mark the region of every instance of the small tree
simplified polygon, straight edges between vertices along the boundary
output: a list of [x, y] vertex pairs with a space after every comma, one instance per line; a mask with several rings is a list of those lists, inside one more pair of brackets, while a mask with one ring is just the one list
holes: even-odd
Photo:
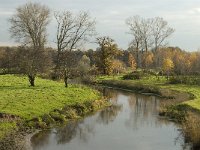
[[16, 9], [16, 12], [9, 21], [11, 25], [10, 30], [10, 32], [13, 38], [15, 38], [19, 43], [20, 41], [27, 51], [27, 54], [23, 56], [26, 57], [25, 67], [24, 72], [28, 76], [31, 87], [35, 85], [35, 79], [36, 75], [38, 72], [38, 70], [42, 70], [41, 67], [43, 67], [45, 63], [43, 58], [44, 54], [44, 47], [47, 40], [46, 29], [49, 22], [50, 14], [50, 9], [45, 6], [38, 3], [32, 3], [30, 2], [26, 4], [21, 6]]
[[125, 65], [122, 61], [115, 59], [114, 61], [113, 59], [112, 65], [112, 69], [113, 75], [115, 75], [121, 73], [125, 70]]
[[146, 69], [150, 69], [150, 67], [153, 63], [154, 56], [153, 53], [149, 52], [148, 52], [144, 54], [143, 57], [143, 67]]
[[132, 71], [135, 71], [137, 67], [137, 65], [134, 57], [130, 52], [128, 55], [128, 63]]
[[172, 60], [168, 58], [167, 58], [163, 60], [163, 70], [166, 74], [167, 72], [167, 79], [169, 79], [170, 72], [174, 69], [174, 64]]
[[85, 55], [83, 55], [78, 64], [78, 71], [81, 73], [79, 73], [81, 77], [87, 76], [90, 70], [90, 61], [89, 57], [88, 57]]

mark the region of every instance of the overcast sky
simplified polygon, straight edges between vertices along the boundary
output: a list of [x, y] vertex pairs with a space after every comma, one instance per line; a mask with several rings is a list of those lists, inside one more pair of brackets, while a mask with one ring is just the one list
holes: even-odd
[[[76, 12], [82, 10], [89, 11], [92, 17], [96, 19], [97, 22], [96, 29], [100, 37], [105, 35], [112, 37], [118, 44], [122, 49], [127, 49], [128, 44], [131, 40], [131, 36], [127, 34], [128, 28], [125, 23], [126, 18], [132, 16], [139, 15], [146, 18], [159, 16], [164, 18], [170, 24], [168, 25], [175, 29], [175, 32], [172, 36], [168, 41], [170, 46], [177, 46], [183, 49], [192, 51], [196, 50], [200, 48], [200, 0], [41, 0], [31, 0], [34, 2], [41, 2], [41, 3], [49, 6], [52, 11], [57, 10], [70, 10]], [[27, 0], [0, 0], [0, 45], [13, 45], [15, 41], [11, 39], [8, 31], [9, 27], [8, 18], [15, 12], [15, 8], [27, 2]], [[56, 25], [54, 21], [52, 21], [48, 29], [49, 37], [49, 45], [53, 47], [55, 39], [54, 37], [56, 29]], [[84, 47], [88, 48], [94, 48], [98, 45], [90, 44]]]

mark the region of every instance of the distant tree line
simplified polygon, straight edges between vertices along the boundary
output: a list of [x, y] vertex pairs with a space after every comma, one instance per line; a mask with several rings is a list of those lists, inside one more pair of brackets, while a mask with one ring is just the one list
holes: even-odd
[[[110, 56], [105, 57], [102, 55], [105, 55], [99, 47], [95, 50], [90, 49], [86, 51], [76, 50], [72, 51], [72, 55], [74, 62], [73, 66], [74, 70], [70, 78], [73, 78], [73, 76], [78, 76], [82, 71], [75, 71], [79, 65], [87, 65], [83, 66], [90, 70], [92, 75], [105, 74], [113, 74], [126, 72], [126, 70], [132, 70], [132, 71], [136, 70], [136, 66], [137, 64], [135, 60], [135, 56], [132, 51], [126, 50], [119, 50], [114, 53], [116, 54], [109, 53]], [[143, 69], [149, 70], [153, 69], [158, 71], [162, 71], [168, 66], [165, 62], [167, 60], [174, 64], [170, 67], [172, 72], [177, 75], [200, 75], [200, 51], [188, 52], [184, 51], [177, 47], [164, 47], [159, 49], [157, 53], [154, 53], [150, 51], [147, 54], [143, 56], [143, 63], [145, 67]], [[0, 59], [1, 59], [0, 63], [1, 73], [11, 73], [18, 74], [24, 73], [24, 69], [23, 65], [27, 62], [25, 58], [26, 58], [26, 50], [21, 47], [0, 47]], [[57, 53], [56, 49], [50, 48], [45, 48], [46, 58], [45, 62], [48, 62], [45, 70], [41, 70], [41, 74], [45, 75], [46, 77], [55, 79], [54, 68], [57, 62]], [[84, 67], [79, 67], [82, 69]]]

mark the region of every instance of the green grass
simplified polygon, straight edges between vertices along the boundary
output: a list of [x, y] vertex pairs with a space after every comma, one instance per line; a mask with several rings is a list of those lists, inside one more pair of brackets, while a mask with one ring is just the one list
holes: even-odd
[[56, 82], [54, 81], [37, 78], [35, 87], [29, 87], [28, 79], [23, 76], [7, 75], [1, 75], [0, 78], [0, 113], [3, 113], [16, 115], [26, 120], [31, 119], [35, 117], [39, 117], [55, 109], [59, 109], [67, 105], [72, 105], [78, 103], [83, 103], [83, 102], [96, 100], [100, 98], [100, 95], [96, 91], [84, 86], [75, 85], [71, 85], [67, 88], [65, 88], [63, 83]]
[[196, 97], [192, 100], [190, 100], [183, 103], [186, 104], [198, 110], [200, 110], [200, 86], [190, 85], [179, 84], [171, 85], [173, 84], [170, 84], [161, 86], [163, 88], [167, 88], [179, 91], [187, 92], [192, 94]]
[[142, 78], [144, 79], [136, 80], [122, 80], [121, 76], [120, 75], [116, 77], [110, 76], [106, 76], [98, 77], [97, 80], [119, 80], [125, 83], [132, 84], [140, 84], [144, 85], [155, 86], [159, 88], [163, 88], [175, 90], [180, 91], [187, 92], [192, 94], [196, 97], [192, 100], [190, 100], [186, 102], [183, 103], [186, 104], [198, 110], [200, 110], [200, 86], [195, 85], [177, 84], [168, 84], [167, 81], [166, 77], [161, 77], [160, 75], [159, 79], [155, 76], [150, 76]]
[[8, 133], [12, 131], [12, 130], [16, 128], [16, 123], [14, 122], [0, 122], [0, 140]]

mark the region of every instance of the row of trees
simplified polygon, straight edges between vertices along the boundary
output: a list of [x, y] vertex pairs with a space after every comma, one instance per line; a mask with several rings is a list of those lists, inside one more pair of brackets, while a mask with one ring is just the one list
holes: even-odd
[[[83, 76], [89, 73], [93, 75], [102, 74], [115, 74], [124, 72], [128, 70], [136, 70], [137, 64], [135, 60], [136, 56], [131, 52], [133, 51], [114, 49], [117, 45], [114, 41], [112, 47], [105, 46], [102, 48], [100, 47], [95, 50], [79, 51], [81, 50], [72, 51], [70, 55], [72, 60], [72, 66], [70, 73], [70, 78], [81, 76]], [[200, 51], [192, 52], [188, 52], [184, 51], [179, 48], [175, 47], [167, 47], [165, 48], [161, 48], [155, 53], [150, 51], [143, 56], [142, 61], [145, 67], [143, 68], [147, 70], [153, 69], [159, 72], [163, 71], [168, 72], [168, 71], [173, 72], [178, 75], [200, 75]], [[0, 68], [3, 69], [4, 67], [4, 73], [24, 73], [27, 64], [28, 59], [27, 54], [27, 50], [20, 47], [0, 47]], [[55, 71], [54, 69], [57, 63], [57, 53], [56, 49], [46, 48], [45, 53], [46, 56], [44, 62], [49, 62], [44, 64], [46, 66], [42, 71], [43, 65], [41, 67], [39, 72], [45, 72], [50, 77], [55, 79]], [[103, 42], [108, 37], [102, 37], [101, 40], [104, 39]], [[112, 49], [113, 51], [109, 50]]]
[[51, 13], [48, 7], [37, 3], [32, 3], [30, 2], [17, 8], [15, 14], [9, 21], [11, 25], [10, 30], [11, 36], [21, 43], [21, 46], [17, 48], [3, 48], [0, 51], [0, 60], [1, 58], [0, 68], [6, 68], [6, 71], [11, 72], [23, 73], [28, 76], [31, 86], [34, 86], [35, 77], [39, 73], [49, 73], [53, 79], [63, 79], [67, 88], [68, 84], [68, 79], [78, 76], [83, 76], [89, 72], [93, 74], [115, 74], [125, 71], [127, 67], [133, 71], [139, 67], [145, 69], [154, 69], [159, 71], [163, 69], [168, 72], [173, 69], [176, 74], [191, 74], [198, 70], [200, 66], [198, 60], [200, 56], [198, 52], [194, 53], [188, 53], [176, 48], [164, 48], [166, 39], [175, 31], [169, 27], [166, 21], [159, 17], [146, 19], [136, 16], [128, 18], [126, 21], [133, 39], [127, 51], [121, 50], [112, 38], [105, 36], [96, 38], [96, 43], [99, 47], [95, 50], [89, 50], [84, 52], [77, 50], [83, 44], [89, 41], [90, 37], [96, 35], [95, 26], [95, 20], [86, 12], [80, 12], [76, 15], [69, 11], [59, 12], [54, 12], [54, 17], [57, 23], [57, 31], [55, 36], [57, 48], [55, 49], [44, 47], [47, 42], [47, 27], [51, 19]]

